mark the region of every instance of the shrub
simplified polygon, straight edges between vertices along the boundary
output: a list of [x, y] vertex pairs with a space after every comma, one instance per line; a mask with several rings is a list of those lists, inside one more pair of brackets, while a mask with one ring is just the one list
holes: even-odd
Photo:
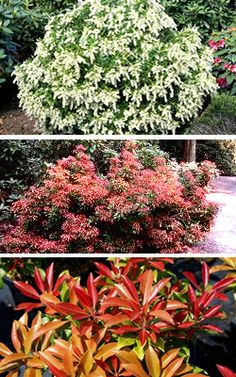
[[215, 162], [216, 166], [221, 171], [221, 175], [232, 176], [236, 176], [236, 144], [235, 140], [209, 140], [205, 141], [201, 141], [197, 143], [197, 159], [200, 160], [207, 159]]
[[17, 224], [3, 240], [7, 251], [24, 252], [92, 252], [96, 251], [117, 252], [153, 251], [168, 252], [183, 251], [187, 249], [187, 244], [202, 238], [204, 232], [208, 230], [217, 207], [206, 200], [204, 186], [215, 173], [212, 164], [203, 163], [198, 166], [170, 164], [162, 157], [154, 158], [154, 168], [145, 168], [140, 161], [135, 151], [137, 145], [128, 143], [116, 157], [110, 159], [110, 168], [106, 176], [99, 176], [96, 172], [96, 168], [81, 145], [76, 150], [76, 156], [70, 156], [59, 161], [48, 170], [47, 177], [40, 187], [31, 187], [25, 194], [24, 198], [16, 202], [13, 207], [17, 220]]
[[187, 26], [194, 27], [192, 26], [197, 26], [202, 37], [206, 42], [209, 38], [210, 34], [214, 31], [221, 30], [225, 28], [231, 24], [235, 19], [236, 15], [235, 6], [235, 0], [189, 0], [161, 0], [161, 2], [164, 6], [167, 13], [169, 15], [174, 19], [179, 28], [183, 28]]
[[209, 46], [213, 49], [214, 53], [214, 57], [213, 74], [215, 75], [217, 83], [220, 87], [223, 92], [226, 92], [232, 95], [236, 94], [236, 38], [236, 27], [232, 27], [226, 30], [223, 30], [217, 33], [213, 33], [212, 37], [209, 41]]
[[193, 125], [190, 129], [190, 133], [194, 135], [197, 134], [209, 134], [213, 135], [222, 134], [235, 134], [236, 126], [236, 97], [228, 95], [222, 94], [213, 97], [210, 104], [202, 114], [202, 115], [195, 119]]
[[12, 219], [11, 204], [22, 196], [22, 194], [28, 187], [36, 182], [40, 182], [47, 168], [48, 164], [55, 162], [59, 158], [70, 155], [77, 143], [74, 141], [39, 141], [35, 140], [27, 141], [1, 140], [0, 143], [0, 196], [1, 200], [0, 209], [0, 225], [2, 221], [8, 221]]
[[[190, 366], [187, 361], [190, 355], [189, 342], [200, 332], [222, 333], [221, 329], [211, 322], [225, 317], [222, 308], [222, 301], [228, 299], [224, 292], [236, 278], [224, 278], [213, 284], [209, 283], [210, 273], [206, 263], [202, 263], [201, 279], [197, 279], [193, 273], [184, 272], [185, 279], [178, 279], [168, 267], [167, 263], [174, 263], [171, 259], [159, 259], [131, 258], [123, 261], [117, 258], [115, 262], [110, 262], [109, 267], [102, 263], [96, 263], [98, 274], [96, 278], [91, 272], [85, 285], [81, 285], [79, 277], [73, 277], [67, 272], [62, 273], [58, 279], [54, 279], [53, 263], [44, 271], [35, 268], [35, 287], [23, 282], [15, 282], [15, 286], [28, 298], [27, 302], [19, 304], [16, 309], [26, 311], [19, 321], [14, 321], [11, 334], [14, 351], [0, 343], [0, 373], [8, 371], [8, 376], [17, 375], [21, 367], [25, 366], [25, 375], [41, 375], [48, 368], [54, 377], [91, 376], [107, 377], [112, 375], [138, 377], [176, 376], [203, 377], [202, 370]], [[39, 310], [30, 326], [27, 313], [33, 309]], [[220, 304], [213, 303], [216, 298]]]
[[202, 105], [205, 96], [215, 90], [215, 84], [211, 72], [212, 55], [210, 50], [201, 44], [200, 36], [194, 28], [176, 32], [174, 21], [166, 15], [162, 6], [157, 2], [134, 0], [130, 1], [88, 0], [82, 6], [52, 18], [47, 26], [47, 30], [44, 39], [39, 42], [34, 58], [24, 63], [15, 70], [16, 81], [18, 85], [20, 102], [24, 110], [36, 119], [39, 130], [50, 133], [64, 132], [62, 133], [103, 134], [143, 132], [164, 133], [173, 132], [185, 122], [197, 114]]
[[0, 25], [0, 85], [9, 78], [16, 64], [22, 61], [31, 55], [35, 48], [36, 40], [43, 35], [43, 27], [47, 19], [46, 15], [36, 10], [29, 8], [29, 2], [26, 0], [0, 0], [0, 12], [1, 16]]
[[57, 0], [52, 2], [51, 0], [34, 0], [30, 3], [32, 4], [31, 6], [35, 8], [36, 7], [41, 7], [44, 9], [45, 9], [50, 12], [52, 11], [54, 12], [58, 10], [62, 10], [73, 7], [73, 6], [77, 4], [79, 2], [76, 0]]

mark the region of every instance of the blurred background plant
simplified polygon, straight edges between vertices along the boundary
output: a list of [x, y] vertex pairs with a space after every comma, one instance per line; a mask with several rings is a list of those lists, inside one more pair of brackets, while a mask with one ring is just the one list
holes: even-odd
[[161, 4], [165, 7], [167, 13], [172, 16], [178, 26], [179, 29], [189, 26], [197, 26], [200, 33], [204, 41], [207, 42], [212, 32], [219, 31], [229, 26], [236, 21], [236, 7], [235, 0], [187, 0], [161, 0]]

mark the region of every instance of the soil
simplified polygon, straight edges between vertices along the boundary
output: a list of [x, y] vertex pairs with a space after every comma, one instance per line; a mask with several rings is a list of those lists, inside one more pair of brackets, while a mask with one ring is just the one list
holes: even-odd
[[27, 117], [27, 116], [22, 110], [18, 109], [14, 109], [10, 110], [0, 111], [0, 135], [18, 135], [37, 134], [36, 130], [34, 129], [35, 123], [34, 121]]
[[215, 202], [219, 205], [219, 210], [215, 220], [212, 228], [204, 242], [200, 243], [193, 248], [194, 252], [204, 253], [235, 254], [236, 252], [236, 210], [235, 212], [236, 204], [236, 177], [221, 176], [216, 179], [213, 183], [212, 188], [212, 192], [207, 195], [208, 199]]
[[35, 134], [39, 133], [35, 129], [35, 121], [31, 119], [26, 115], [24, 111], [19, 108], [19, 102], [17, 98], [17, 91], [16, 87], [12, 84], [8, 83], [0, 89], [0, 105], [1, 103], [0, 112], [0, 135], [20, 135]]

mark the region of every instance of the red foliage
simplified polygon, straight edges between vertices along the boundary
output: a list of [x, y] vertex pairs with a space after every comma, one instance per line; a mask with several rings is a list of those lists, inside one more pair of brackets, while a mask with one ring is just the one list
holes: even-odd
[[75, 156], [70, 156], [59, 161], [48, 170], [47, 177], [41, 187], [31, 187], [25, 194], [24, 198], [16, 202], [13, 206], [17, 223], [3, 239], [2, 244], [7, 252], [56, 252], [60, 253], [69, 252], [130, 252], [151, 251], [167, 253], [188, 251], [188, 245], [202, 238], [205, 231], [209, 230], [216, 208], [214, 204], [207, 201], [205, 196], [206, 192], [204, 186], [214, 174], [214, 166], [207, 162], [201, 164], [193, 170], [186, 163], [176, 168], [163, 158], [156, 158], [154, 169], [145, 168], [139, 160], [135, 150], [137, 146], [133, 143], [126, 143], [125, 147], [117, 157], [110, 159], [110, 169], [106, 177], [99, 176], [93, 163], [89, 158], [82, 146], [77, 147]]

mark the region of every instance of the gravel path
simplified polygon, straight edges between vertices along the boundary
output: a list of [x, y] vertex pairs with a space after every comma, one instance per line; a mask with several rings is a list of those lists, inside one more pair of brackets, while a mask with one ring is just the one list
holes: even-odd
[[236, 177], [218, 177], [214, 182], [212, 192], [207, 195], [208, 199], [218, 203], [220, 208], [216, 218], [213, 226], [208, 236], [205, 241], [200, 243], [193, 248], [193, 252], [206, 253], [236, 254]]

